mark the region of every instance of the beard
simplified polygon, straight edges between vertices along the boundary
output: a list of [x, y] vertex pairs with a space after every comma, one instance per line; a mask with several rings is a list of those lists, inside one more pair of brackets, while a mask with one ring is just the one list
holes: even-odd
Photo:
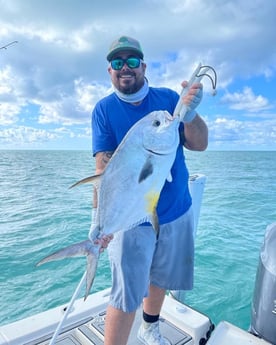
[[144, 84], [144, 76], [138, 77], [137, 77], [136, 73], [132, 72], [133, 71], [129, 71], [127, 72], [119, 73], [116, 77], [114, 81], [114, 86], [122, 93], [129, 95], [129, 94], [133, 94], [140, 90]]

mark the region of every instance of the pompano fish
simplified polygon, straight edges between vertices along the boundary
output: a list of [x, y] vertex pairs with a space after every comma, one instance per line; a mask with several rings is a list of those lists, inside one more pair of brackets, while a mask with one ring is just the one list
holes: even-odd
[[76, 183], [71, 187], [88, 182], [95, 182], [98, 190], [98, 205], [95, 224], [89, 232], [88, 240], [70, 246], [60, 250], [42, 259], [37, 265], [50, 261], [61, 259], [66, 257], [86, 255], [87, 259], [86, 286], [85, 299], [88, 295], [94, 280], [100, 249], [100, 245], [93, 244], [96, 239], [100, 239], [104, 236], [120, 231], [126, 231], [146, 221], [150, 222], [158, 234], [159, 227], [156, 209], [160, 194], [166, 180], [171, 181], [171, 175], [170, 171], [176, 156], [176, 151], [179, 144], [179, 117], [173, 117], [166, 111], [154, 111], [143, 118], [131, 127], [107, 164], [103, 174], [86, 178]]

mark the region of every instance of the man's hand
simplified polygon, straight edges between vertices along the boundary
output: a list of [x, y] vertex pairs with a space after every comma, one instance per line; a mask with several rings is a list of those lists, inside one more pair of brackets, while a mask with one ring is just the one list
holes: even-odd
[[98, 245], [102, 246], [100, 248], [100, 253], [101, 253], [107, 248], [109, 243], [113, 238], [114, 237], [113, 234], [108, 234], [110, 235], [104, 235], [101, 239], [97, 239], [93, 242], [97, 245]]
[[[196, 108], [200, 103], [202, 99], [203, 93], [203, 85], [200, 83], [195, 83], [193, 84], [192, 84], [187, 93], [182, 99], [182, 102], [186, 105], [187, 109], [185, 116], [184, 114], [183, 122], [190, 122], [195, 118], [196, 114], [197, 114], [195, 110]], [[183, 88], [187, 87], [188, 83], [187, 81], [183, 81], [182, 84], [181, 84]]]

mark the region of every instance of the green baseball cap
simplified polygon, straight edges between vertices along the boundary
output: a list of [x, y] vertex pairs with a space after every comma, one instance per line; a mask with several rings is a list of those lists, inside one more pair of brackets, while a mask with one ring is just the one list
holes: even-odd
[[109, 52], [107, 56], [107, 60], [110, 61], [114, 55], [114, 54], [118, 52], [127, 50], [132, 51], [142, 59], [143, 59], [144, 56], [141, 47], [140, 43], [137, 40], [127, 36], [121, 36], [120, 38], [116, 40], [111, 44]]

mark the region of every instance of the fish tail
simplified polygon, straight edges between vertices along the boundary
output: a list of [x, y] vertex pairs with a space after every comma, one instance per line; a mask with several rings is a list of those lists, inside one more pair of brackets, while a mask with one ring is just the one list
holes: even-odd
[[84, 241], [80, 242], [64, 248], [57, 251], [45, 257], [38, 262], [35, 266], [39, 266], [48, 262], [59, 260], [70, 257], [86, 256], [87, 258], [86, 284], [86, 288], [84, 300], [86, 299], [89, 294], [91, 288], [93, 283], [96, 272], [98, 261], [100, 251], [99, 250], [99, 246], [94, 244], [89, 239]]
[[98, 261], [99, 254], [99, 252], [97, 256], [95, 253], [91, 253], [87, 255], [87, 261], [86, 280], [86, 289], [84, 299], [84, 302], [88, 296], [95, 278]]

